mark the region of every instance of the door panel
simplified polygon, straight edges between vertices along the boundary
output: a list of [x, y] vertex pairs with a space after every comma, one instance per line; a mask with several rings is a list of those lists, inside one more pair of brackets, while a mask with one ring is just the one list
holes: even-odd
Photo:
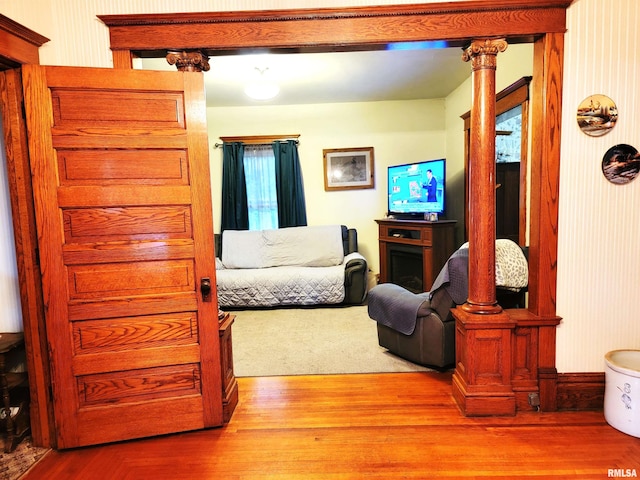
[[216, 295], [203, 299], [198, 285], [207, 276], [215, 286], [215, 272], [203, 77], [195, 73], [133, 71], [82, 68], [26, 66], [23, 71], [25, 100], [46, 313], [47, 337], [51, 356], [57, 447], [65, 448], [222, 425], [222, 393]]

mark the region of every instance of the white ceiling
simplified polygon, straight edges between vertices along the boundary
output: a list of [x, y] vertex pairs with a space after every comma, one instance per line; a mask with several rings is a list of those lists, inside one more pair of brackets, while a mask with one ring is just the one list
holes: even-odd
[[[231, 106], [303, 104], [444, 98], [470, 76], [471, 66], [461, 60], [462, 50], [458, 48], [428, 48], [422, 49], [363, 51], [357, 52], [252, 54], [243, 54], [211, 57], [209, 61], [211, 68], [205, 75], [208, 106]], [[245, 84], [258, 74], [256, 68], [267, 69], [264, 74], [280, 86], [280, 93], [273, 100], [252, 101], [244, 92]], [[142, 69], [176, 70], [164, 58], [142, 60]]]

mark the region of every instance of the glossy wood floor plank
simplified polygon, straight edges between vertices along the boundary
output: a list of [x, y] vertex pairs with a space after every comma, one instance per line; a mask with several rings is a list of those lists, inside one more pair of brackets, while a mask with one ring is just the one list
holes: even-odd
[[339, 479], [362, 478], [382, 479], [477, 478], [607, 478], [609, 469], [634, 469], [640, 476], [640, 439], [623, 434], [606, 424], [602, 412], [564, 412], [552, 413], [522, 412], [513, 417], [467, 418], [461, 415], [451, 396], [451, 375], [435, 373], [405, 373], [397, 374], [239, 378], [240, 401], [231, 421], [225, 428], [194, 432], [96, 447], [50, 452], [21, 480], [110, 479]]

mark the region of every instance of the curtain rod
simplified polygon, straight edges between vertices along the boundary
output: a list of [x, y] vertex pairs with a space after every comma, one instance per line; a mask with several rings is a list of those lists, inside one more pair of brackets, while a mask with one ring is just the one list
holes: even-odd
[[[241, 142], [239, 143], [243, 143], [248, 146], [251, 145], [261, 145], [270, 144], [274, 142], [272, 141], [265, 141], [264, 143], [250, 142], [252, 143]], [[293, 140], [296, 145], [299, 145], [300, 141], [296, 139], [292, 138], [293, 139], [282, 139], [276, 140], [274, 141], [281, 142], [285, 142], [289, 140]], [[214, 148], [222, 148], [224, 144], [224, 142], [222, 143], [216, 143], [214, 144]]]

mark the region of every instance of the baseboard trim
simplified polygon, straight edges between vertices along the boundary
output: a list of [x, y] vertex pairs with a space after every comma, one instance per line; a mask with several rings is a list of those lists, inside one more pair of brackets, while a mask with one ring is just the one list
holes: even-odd
[[586, 372], [584, 373], [570, 373], [558, 374], [557, 387], [557, 406], [558, 410], [603, 410], [605, 383], [605, 376], [604, 372], [592, 373]]

